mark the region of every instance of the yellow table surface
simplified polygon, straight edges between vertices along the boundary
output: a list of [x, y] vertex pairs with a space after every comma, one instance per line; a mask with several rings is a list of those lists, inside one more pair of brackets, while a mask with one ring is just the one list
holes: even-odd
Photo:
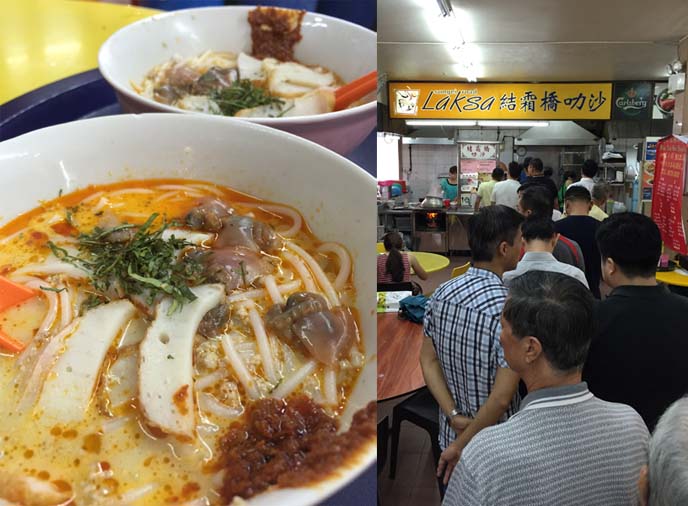
[[0, 0], [0, 104], [8, 101], [37, 88], [78, 73], [97, 68], [97, 54], [102, 43], [113, 33], [123, 26], [157, 13], [157, 10], [105, 3], [70, 0]]
[[686, 272], [679, 267], [674, 271], [666, 272], [657, 272], [656, 277], [657, 281], [671, 285], [684, 287], [688, 287], [688, 275], [680, 274], [679, 271]]
[[415, 257], [423, 268], [427, 273], [438, 271], [445, 268], [449, 265], [450, 261], [447, 257], [435, 253], [410, 251], [408, 253]]

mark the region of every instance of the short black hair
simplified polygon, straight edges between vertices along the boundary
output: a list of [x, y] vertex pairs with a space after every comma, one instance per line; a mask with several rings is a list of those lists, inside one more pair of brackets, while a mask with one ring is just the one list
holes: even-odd
[[568, 179], [575, 179], [577, 176], [575, 171], [570, 170], [566, 170], [563, 175], [563, 179], [564, 181]]
[[523, 168], [527, 168], [528, 167], [530, 162], [532, 159], [532, 157], [525, 157], [523, 161]]
[[553, 210], [552, 205], [551, 194], [548, 189], [541, 185], [533, 183], [525, 183], [519, 188], [520, 198], [520, 206], [523, 211], [531, 211], [531, 216], [541, 218], [552, 219]]
[[499, 181], [503, 180], [504, 176], [504, 170], [499, 167], [495, 167], [497, 168], [493, 169], [492, 174], [491, 173], [492, 178], [498, 181]]
[[588, 159], [583, 162], [582, 170], [582, 174], [588, 177], [592, 178], [597, 174], [598, 170], [598, 165], [596, 161], [591, 159]]
[[456, 165], [449, 167], [449, 173], [452, 174], [456, 174], [458, 171], [458, 169]]
[[583, 186], [578, 185], [574, 186], [572, 185], [566, 190], [565, 197], [565, 201], [584, 201], [590, 204], [591, 200], [591, 195], [587, 188]]
[[524, 218], [515, 210], [509, 207], [501, 205], [495, 205], [481, 208], [479, 212], [471, 216], [468, 221], [468, 238], [472, 261], [492, 261], [500, 243], [505, 242], [513, 244], [520, 226]]
[[648, 217], [639, 213], [625, 212], [613, 214], [602, 222], [596, 234], [596, 239], [602, 260], [613, 259], [623, 274], [629, 277], [655, 277], [656, 269], [661, 253], [661, 236], [658, 226]]
[[543, 172], [543, 163], [541, 159], [537, 158], [532, 158], [529, 163], [529, 166], [533, 166], [535, 170], [535, 172], [539, 173]]
[[551, 240], [556, 234], [554, 223], [551, 219], [539, 217], [530, 217], [526, 218], [522, 226], [522, 235], [524, 240], [529, 241], [538, 239], [541, 240]]
[[547, 177], [552, 177], [553, 175], [553, 171], [552, 167], [548, 167], [550, 166], [544, 168], [544, 176]]
[[511, 178], [516, 179], [518, 179], [522, 170], [520, 165], [516, 162], [510, 162], [508, 166], [508, 172]]
[[509, 323], [516, 338], [521, 339], [527, 336], [534, 336], [541, 342], [544, 356], [553, 368], [563, 372], [581, 369], [585, 362], [594, 330], [593, 297], [590, 291], [576, 279], [560, 273], [539, 271], [529, 271], [513, 280], [503, 311], [504, 318]]

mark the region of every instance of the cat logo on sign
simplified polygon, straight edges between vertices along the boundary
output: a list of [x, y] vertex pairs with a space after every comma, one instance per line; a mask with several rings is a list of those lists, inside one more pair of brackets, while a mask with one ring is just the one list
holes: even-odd
[[397, 114], [416, 115], [418, 111], [418, 100], [420, 92], [419, 90], [404, 89], [404, 90], [395, 90], [395, 108]]

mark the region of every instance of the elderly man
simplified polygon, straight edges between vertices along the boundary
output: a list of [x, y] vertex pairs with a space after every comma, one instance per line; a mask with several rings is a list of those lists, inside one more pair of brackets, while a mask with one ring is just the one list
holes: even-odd
[[606, 206], [609, 193], [609, 186], [603, 182], [599, 182], [594, 184], [591, 194], [593, 205], [588, 215], [600, 221], [604, 221], [609, 215], [603, 210]]
[[629, 506], [638, 502], [638, 477], [642, 466], [646, 464], [649, 433], [640, 416], [629, 406], [607, 402], [595, 397], [581, 380], [581, 372], [593, 331], [593, 297], [581, 283], [566, 275], [551, 272], [531, 271], [513, 281], [501, 318], [502, 330], [500, 339], [508, 365], [524, 380], [529, 393], [521, 403], [520, 411], [503, 424], [483, 429], [465, 448], [447, 489], [443, 505], [497, 505], [522, 506], [544, 505]]
[[649, 446], [649, 471], [647, 466], [642, 467], [639, 482], [641, 506], [665, 506], [688, 505], [688, 396], [673, 403], [661, 417], [652, 436]]

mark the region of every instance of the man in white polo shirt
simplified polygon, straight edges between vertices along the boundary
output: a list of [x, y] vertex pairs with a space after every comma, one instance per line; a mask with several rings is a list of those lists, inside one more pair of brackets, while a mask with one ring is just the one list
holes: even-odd
[[569, 188], [575, 186], [581, 186], [587, 189], [591, 195], [595, 184], [593, 179], [596, 175], [598, 171], [598, 163], [591, 159], [589, 159], [584, 161], [581, 171], [582, 176], [579, 181], [570, 185], [569, 184]]
[[531, 271], [513, 281], [502, 315], [500, 339], [508, 365], [525, 381], [529, 394], [521, 402], [520, 410], [506, 422], [480, 431], [465, 448], [453, 473], [443, 502], [444, 506], [469, 505], [549, 506], [553, 505], [624, 506], [637, 504], [639, 497], [637, 484], [640, 470], [647, 462], [649, 433], [641, 417], [630, 406], [604, 401], [595, 397], [581, 380], [581, 373], [593, 331], [593, 297], [581, 283], [566, 275], [551, 272]]
[[491, 195], [491, 204], [504, 205], [516, 210], [518, 203], [518, 190], [521, 185], [519, 179], [521, 168], [517, 162], [511, 162], [508, 167], [508, 179], [496, 183]]

